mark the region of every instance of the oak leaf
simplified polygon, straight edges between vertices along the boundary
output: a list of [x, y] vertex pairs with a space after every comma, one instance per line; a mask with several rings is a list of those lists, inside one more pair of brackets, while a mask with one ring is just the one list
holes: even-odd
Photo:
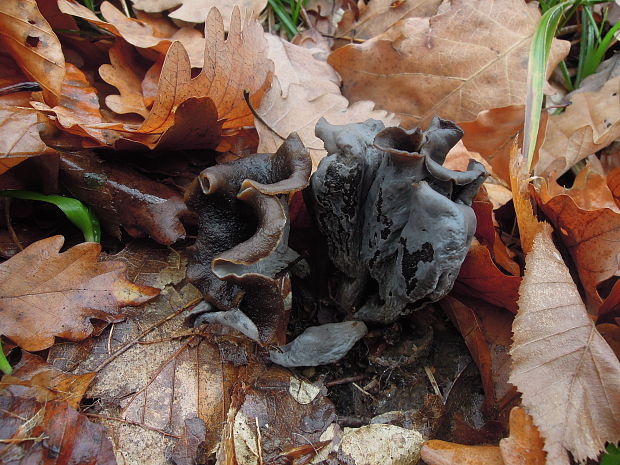
[[[275, 77], [271, 88], [264, 97], [258, 113], [262, 119], [255, 122], [260, 138], [258, 152], [274, 153], [289, 133], [296, 132], [310, 152], [314, 169], [326, 154], [322, 140], [315, 136], [315, 126], [320, 118], [324, 117], [332, 124], [346, 124], [365, 121], [370, 118], [382, 120], [388, 126], [397, 124], [397, 120], [386, 112], [373, 109], [374, 104], [368, 101], [358, 102], [352, 106], [340, 93], [338, 88], [340, 81], [337, 75], [329, 65], [314, 57], [311, 52], [293, 44], [283, 44], [279, 39], [268, 37], [269, 55], [275, 64], [276, 71], [280, 70], [285, 74], [281, 82], [279, 77]], [[296, 73], [289, 73], [292, 68]]]
[[[348, 45], [333, 52], [327, 60], [343, 77], [343, 95], [353, 102], [363, 99], [373, 100], [378, 107], [395, 113], [405, 126], [426, 125], [434, 115], [460, 122], [474, 120], [480, 111], [524, 103], [526, 92], [527, 60], [531, 39], [539, 19], [538, 5], [531, 3], [527, 4], [520, 0], [454, 0], [447, 11], [429, 18], [407, 18], [382, 34], [359, 45]], [[554, 40], [549, 66], [549, 74], [568, 51], [569, 43]]]
[[539, 160], [534, 171], [536, 175], [548, 178], [555, 179], [579, 161], [605, 147], [620, 137], [620, 76], [607, 81], [600, 90], [589, 92], [575, 92], [569, 95], [570, 105], [562, 114], [549, 116], [545, 139], [540, 149]]
[[520, 290], [519, 311], [513, 324], [512, 369], [510, 380], [521, 392], [523, 402], [545, 440], [545, 448], [550, 464], [569, 464], [568, 450], [580, 462], [596, 458], [607, 441], [614, 443], [620, 440], [620, 363], [609, 346], [598, 332], [589, 316], [567, 268], [552, 241], [550, 225], [545, 225], [535, 238], [532, 251], [526, 258], [526, 270]]
[[65, 61], [60, 42], [47, 21], [41, 14], [35, 0], [18, 0], [0, 2], [0, 41], [19, 65], [23, 72], [34, 80], [38, 82], [43, 89], [44, 96], [49, 105], [53, 105], [58, 101], [65, 73]]
[[34, 243], [18, 254], [0, 265], [0, 332], [26, 350], [35, 351], [46, 349], [52, 345], [56, 336], [72, 340], [80, 340], [89, 336], [93, 329], [90, 319], [94, 318], [110, 322], [123, 320], [123, 316], [120, 312], [120, 307], [128, 305], [140, 305], [159, 294], [159, 290], [151, 287], [134, 285], [123, 277], [125, 266], [117, 262], [95, 262], [101, 248], [99, 244], [93, 243], [80, 244], [62, 253], [58, 253], [64, 241], [63, 236], [56, 236]]

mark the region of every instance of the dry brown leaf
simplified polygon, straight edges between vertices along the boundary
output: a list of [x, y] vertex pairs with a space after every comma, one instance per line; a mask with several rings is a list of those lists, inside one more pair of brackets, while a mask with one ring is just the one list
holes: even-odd
[[439, 440], [429, 440], [423, 446], [421, 452], [421, 458], [429, 465], [504, 465], [499, 448], [498, 446], [472, 446], [457, 444]]
[[578, 92], [570, 95], [571, 104], [562, 114], [549, 116], [545, 139], [540, 149], [539, 160], [534, 169], [535, 174], [546, 178], [555, 179], [579, 161], [605, 147], [620, 137], [620, 76], [608, 81], [600, 90], [592, 92]]
[[[314, 169], [326, 154], [322, 142], [314, 133], [316, 124], [321, 117], [325, 117], [330, 124], [345, 124], [364, 121], [370, 118], [382, 120], [387, 125], [397, 125], [397, 120], [383, 111], [373, 110], [374, 103], [366, 101], [349, 106], [349, 102], [340, 93], [338, 88], [339, 82], [337, 75], [330, 66], [314, 57], [307, 49], [291, 44], [284, 44], [279, 40], [268, 36], [270, 58], [274, 61], [276, 71], [280, 70], [284, 75], [284, 84], [280, 84], [280, 78], [275, 77], [272, 86], [265, 96], [258, 112], [263, 121], [255, 121], [260, 138], [258, 151], [267, 153], [274, 152], [291, 132], [297, 132], [304, 144], [310, 151]], [[296, 70], [295, 74], [290, 73], [291, 68]]]
[[[395, 113], [405, 126], [426, 125], [434, 115], [460, 122], [474, 120], [480, 111], [524, 103], [526, 91], [527, 59], [532, 35], [540, 17], [538, 6], [533, 3], [526, 4], [521, 0], [454, 0], [447, 12], [428, 18], [409, 18], [397, 24], [383, 34], [358, 45], [348, 45], [333, 52], [328, 61], [343, 77], [343, 95], [353, 102], [364, 99], [372, 100], [381, 108]], [[551, 52], [549, 74], [568, 51], [569, 42], [555, 41]]]
[[35, 0], [0, 1], [0, 41], [19, 65], [24, 73], [39, 83], [43, 90], [46, 102], [53, 106], [58, 102], [65, 73], [65, 64], [64, 55], [58, 38], [45, 18], [41, 15]]
[[616, 324], [606, 323], [597, 325], [596, 327], [598, 331], [605, 339], [616, 355], [616, 356], [620, 361], [620, 325]]
[[154, 13], [163, 12], [167, 10], [171, 9], [181, 4], [183, 0], [131, 0], [133, 5], [133, 9], [141, 10], [150, 13]]
[[[163, 37], [158, 35], [159, 31], [146, 22], [139, 19], [129, 18], [109, 2], [105, 1], [100, 6], [101, 12], [107, 21], [102, 20], [89, 9], [73, 0], [58, 0], [58, 6], [63, 13], [79, 17], [111, 33], [117, 37], [123, 38], [130, 44], [142, 49], [149, 49], [154, 51], [153, 60], [157, 59], [157, 54], [165, 54], [174, 40], [180, 40], [188, 50], [204, 49], [204, 39], [198, 30], [191, 28], [181, 28], [177, 33]], [[191, 53], [190, 58], [192, 67], [199, 67], [203, 66], [202, 54]], [[180, 32], [182, 36], [175, 36]]]
[[93, 329], [90, 319], [95, 318], [109, 322], [122, 320], [123, 316], [119, 311], [121, 306], [138, 305], [151, 299], [159, 293], [158, 289], [132, 284], [123, 277], [125, 266], [117, 262], [95, 262], [102, 246], [95, 243], [85, 243], [77, 245], [63, 253], [58, 253], [64, 241], [63, 236], [56, 236], [34, 243], [18, 254], [0, 265], [0, 309], [2, 316], [0, 323], [0, 332], [26, 350], [35, 351], [46, 349], [52, 345], [56, 336], [72, 340], [79, 340], [88, 337]]
[[28, 108], [0, 105], [0, 131], [2, 131], [2, 137], [0, 137], [0, 174], [30, 157], [39, 155], [43, 153], [48, 149], [45, 143], [41, 139], [39, 132], [38, 115], [36, 111]]
[[458, 294], [481, 299], [493, 305], [499, 306], [516, 313], [516, 304], [521, 277], [508, 275], [501, 271], [493, 261], [489, 249], [485, 246], [478, 244], [471, 247], [460, 270], [453, 290]]
[[586, 293], [586, 303], [595, 315], [603, 300], [597, 288], [599, 284], [616, 275], [619, 264], [618, 259], [620, 252], [620, 214], [607, 208], [588, 210], [579, 207], [571, 196], [564, 194], [550, 197], [543, 186], [540, 192], [540, 207], [558, 232], [559, 236], [573, 258], [582, 284]]
[[136, 63], [132, 53], [132, 49], [122, 40], [117, 40], [109, 52], [110, 60], [110, 64], [105, 64], [100, 66], [99, 71], [101, 78], [109, 84], [115, 86], [119, 91], [121, 95], [107, 95], [105, 101], [107, 106], [113, 111], [119, 114], [134, 113], [138, 114], [145, 118], [147, 117], [149, 112], [144, 103], [141, 86], [143, 78], [138, 73], [139, 68]]
[[267, 4], [267, 0], [235, 0], [223, 2], [220, 0], [183, 0], [179, 2], [182, 6], [168, 15], [172, 18], [192, 23], [201, 23], [205, 22], [209, 12], [213, 7], [217, 7], [223, 17], [225, 30], [229, 30], [229, 27], [235, 6], [239, 7], [242, 13], [245, 13], [250, 17], [257, 20], [260, 13]]
[[501, 440], [499, 445], [502, 457], [505, 465], [546, 465], [546, 455], [543, 449], [544, 442], [536, 426], [533, 424], [532, 417], [526, 413], [524, 409], [520, 407], [514, 407], [511, 411], [509, 420], [510, 426], [510, 436]]
[[526, 270], [520, 290], [519, 311], [513, 324], [514, 342], [511, 352], [513, 366], [510, 380], [522, 393], [523, 404], [527, 409], [544, 438], [549, 464], [569, 464], [568, 450], [580, 463], [589, 458], [595, 459], [608, 441], [614, 443], [620, 440], [620, 363], [609, 346], [597, 331], [587, 312], [569, 272], [551, 238], [551, 228], [547, 225], [536, 235], [532, 251], [526, 258]]
[[354, 11], [350, 9], [345, 12], [337, 28], [336, 37], [341, 37], [346, 40], [357, 39], [366, 40], [383, 33], [399, 21], [409, 17], [426, 17], [434, 15], [437, 11], [438, 6], [441, 4], [441, 0], [411, 0], [398, 2], [394, 0], [374, 0], [367, 4], [362, 1], [359, 7], [359, 17], [356, 21]]

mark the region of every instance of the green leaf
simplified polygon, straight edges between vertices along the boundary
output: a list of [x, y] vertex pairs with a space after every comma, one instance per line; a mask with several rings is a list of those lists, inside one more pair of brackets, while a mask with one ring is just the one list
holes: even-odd
[[0, 371], [1, 371], [5, 374], [10, 375], [12, 372], [12, 368], [5, 356], [2, 347], [2, 342], [0, 338]]
[[563, 14], [566, 10], [574, 6], [575, 1], [565, 1], [549, 8], [542, 16], [534, 34], [531, 45], [528, 66], [527, 93], [526, 100], [524, 131], [523, 152], [528, 161], [528, 169], [530, 169], [536, 145], [542, 110], [543, 96], [543, 89], [546, 78], [546, 71], [553, 38]]
[[601, 458], [600, 465], [620, 465], [620, 449], [617, 445], [609, 444], [607, 447], [606, 452]]
[[298, 30], [289, 14], [285, 8], [279, 0], [268, 0], [269, 4], [276, 14], [286, 29], [288, 34], [292, 38], [297, 34]]
[[90, 209], [77, 199], [62, 196], [52, 195], [44, 195], [36, 192], [20, 190], [4, 190], [0, 192], [0, 196], [30, 200], [42, 201], [53, 204], [60, 208], [70, 221], [78, 227], [82, 232], [86, 241], [91, 242], [100, 242], [101, 233], [99, 222]]

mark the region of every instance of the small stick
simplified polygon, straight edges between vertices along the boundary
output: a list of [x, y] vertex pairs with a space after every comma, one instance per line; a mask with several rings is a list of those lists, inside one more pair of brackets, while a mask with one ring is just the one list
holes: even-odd
[[142, 423], [117, 417], [113, 417], [99, 414], [91, 413], [86, 413], [87, 416], [104, 420], [115, 421], [131, 425], [136, 426], [159, 433], [165, 436], [179, 439], [182, 437], [159, 429], [157, 428], [151, 427]]
[[376, 400], [374, 396], [354, 382], [350, 383], [361, 392], [374, 400]]
[[11, 198], [6, 197], [5, 200], [5, 220], [7, 227], [7, 229], [13, 241], [18, 248], [23, 252], [24, 248], [20, 242], [11, 222], [10, 214]]
[[367, 376], [363, 375], [355, 375], [357, 376], [346, 377], [333, 380], [325, 383], [325, 387], [330, 387], [338, 385], [345, 384], [349, 383], [363, 380]]
[[444, 399], [437, 382], [434, 376], [430, 367], [428, 366], [424, 366], [424, 369], [431, 384], [436, 395]]
[[258, 451], [259, 465], [263, 465], [264, 464], [263, 460], [262, 447], [262, 440], [258, 417], [255, 417], [255, 421], [257, 433], [257, 445]]
[[99, 372], [106, 366], [138, 342], [145, 336], [158, 327], [192, 307], [202, 300], [202, 298], [196, 298], [188, 303], [180, 309], [169, 315], [165, 318], [147, 328], [135, 338], [132, 340], [127, 342], [118, 349], [107, 359], [94, 369], [95, 372]]

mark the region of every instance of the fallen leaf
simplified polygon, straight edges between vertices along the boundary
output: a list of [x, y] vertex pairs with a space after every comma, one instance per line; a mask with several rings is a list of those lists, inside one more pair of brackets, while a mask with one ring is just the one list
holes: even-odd
[[521, 407], [516, 407], [511, 410], [510, 417], [510, 436], [501, 440], [499, 445], [502, 457], [505, 465], [543, 465], [547, 464], [546, 455], [543, 449], [544, 442], [530, 415]]
[[[454, 0], [447, 11], [429, 18], [409, 18], [395, 25], [383, 34], [358, 45], [348, 45], [333, 52], [327, 60], [343, 78], [343, 95], [353, 102], [363, 99], [373, 100], [378, 107], [395, 113], [405, 126], [427, 125], [435, 115], [460, 122], [474, 120], [480, 111], [524, 103], [526, 91], [527, 61], [531, 39], [540, 16], [537, 5], [519, 0], [474, 1]], [[548, 68], [550, 73], [568, 51], [569, 43], [555, 40]]]
[[115, 86], [119, 91], [121, 95], [108, 95], [105, 99], [106, 105], [113, 111], [120, 114], [133, 113], [139, 114], [145, 119], [150, 111], [146, 108], [142, 94], [142, 77], [139, 73], [139, 68], [133, 55], [132, 50], [123, 40], [116, 40], [114, 46], [109, 50], [110, 64], [105, 64], [100, 66], [99, 71], [101, 78], [109, 84]]
[[0, 265], [0, 309], [4, 317], [0, 320], [0, 332], [26, 350], [35, 351], [46, 349], [52, 345], [56, 336], [76, 341], [88, 337], [93, 329], [90, 319], [95, 318], [109, 322], [122, 320], [123, 316], [119, 311], [121, 306], [138, 305], [151, 299], [159, 293], [158, 289], [132, 284], [123, 277], [124, 265], [112, 262], [95, 262], [100, 250], [100, 245], [95, 243], [85, 243], [77, 245], [63, 253], [58, 253], [64, 241], [63, 236], [56, 236], [34, 243], [18, 254]]
[[513, 276], [504, 273], [496, 266], [487, 247], [479, 244], [474, 244], [470, 249], [462, 265], [453, 289], [457, 294], [477, 298], [516, 313], [516, 304], [521, 277]]
[[551, 228], [547, 225], [536, 235], [532, 251], [526, 258], [526, 270], [520, 290], [519, 310], [513, 325], [514, 341], [511, 353], [513, 366], [510, 381], [522, 392], [522, 401], [544, 438], [549, 463], [570, 464], [568, 450], [580, 463], [590, 458], [595, 459], [604, 448], [606, 440], [615, 444], [620, 438], [620, 363], [609, 346], [597, 331], [589, 316], [567, 269], [551, 238]]
[[174, 465], [192, 465], [206, 462], [207, 457], [201, 457], [204, 455], [204, 445], [207, 432], [205, 424], [199, 417], [193, 417], [186, 420], [183, 433], [180, 438], [173, 447], [171, 458]]
[[179, 2], [182, 5], [168, 16], [172, 18], [192, 23], [204, 23], [211, 9], [217, 7], [224, 20], [224, 26], [225, 30], [229, 30], [234, 7], [238, 7], [242, 13], [253, 19], [258, 19], [260, 12], [264, 9], [267, 4], [267, 0], [237, 0], [224, 2], [216, 0], [183, 0]]
[[616, 356], [620, 361], [620, 327], [618, 324], [605, 323], [599, 324], [596, 328], [599, 333], [603, 336], [616, 355]]
[[48, 148], [41, 138], [39, 131], [39, 117], [37, 111], [29, 108], [0, 105], [0, 129], [3, 135], [0, 139], [0, 175], [14, 166], [31, 157], [43, 154]]
[[574, 261], [586, 294], [586, 303], [595, 315], [603, 300], [598, 289], [599, 284], [616, 275], [619, 266], [618, 257], [620, 253], [620, 214], [607, 208], [591, 210], [580, 208], [570, 195], [562, 194], [551, 198], [543, 185], [539, 193], [540, 199], [540, 207], [555, 228], [562, 242], [570, 253]]
[[545, 139], [540, 149], [539, 160], [534, 170], [535, 175], [551, 179], [555, 179], [579, 161], [605, 147], [616, 139], [620, 138], [620, 76], [606, 82], [600, 90], [592, 92], [581, 92], [569, 94], [570, 104], [562, 114], [549, 116]]
[[10, 376], [4, 377], [2, 381], [3, 385], [12, 384], [26, 387], [30, 396], [36, 398], [37, 402], [62, 401], [67, 401], [70, 407], [77, 409], [88, 387], [97, 373], [89, 373], [77, 375], [66, 373], [48, 364], [41, 358], [24, 351], [21, 359]]
[[429, 465], [504, 465], [500, 451], [498, 446], [472, 446], [457, 444], [439, 440], [429, 440], [424, 443], [421, 452], [421, 457], [423, 461]]
[[512, 393], [513, 386], [508, 383], [508, 378], [510, 370], [510, 359], [508, 353], [511, 342], [511, 331], [513, 316], [501, 308], [482, 305], [472, 301], [468, 305], [453, 297], [447, 296], [439, 302], [442, 308], [448, 315], [463, 337], [471, 355], [479, 369], [485, 396], [484, 412], [490, 417], [498, 411], [504, 397]]
[[45, 18], [41, 15], [35, 0], [4, 1], [0, 5], [0, 39], [4, 46], [19, 65], [24, 73], [39, 83], [42, 88], [46, 102], [53, 106], [58, 102], [65, 73], [65, 60], [58, 38]]
[[441, 2], [440, 0], [412, 0], [401, 2], [394, 6], [394, 0], [374, 0], [366, 4], [362, 2], [359, 9], [359, 16], [356, 20], [354, 11], [350, 9], [345, 12], [339, 24], [335, 36], [347, 40], [355, 39], [362, 40], [366, 40], [383, 33], [399, 21], [411, 17], [427, 17], [435, 14]]
[[183, 0], [131, 0], [134, 8], [140, 10], [151, 13], [163, 12], [178, 6], [182, 4]]

